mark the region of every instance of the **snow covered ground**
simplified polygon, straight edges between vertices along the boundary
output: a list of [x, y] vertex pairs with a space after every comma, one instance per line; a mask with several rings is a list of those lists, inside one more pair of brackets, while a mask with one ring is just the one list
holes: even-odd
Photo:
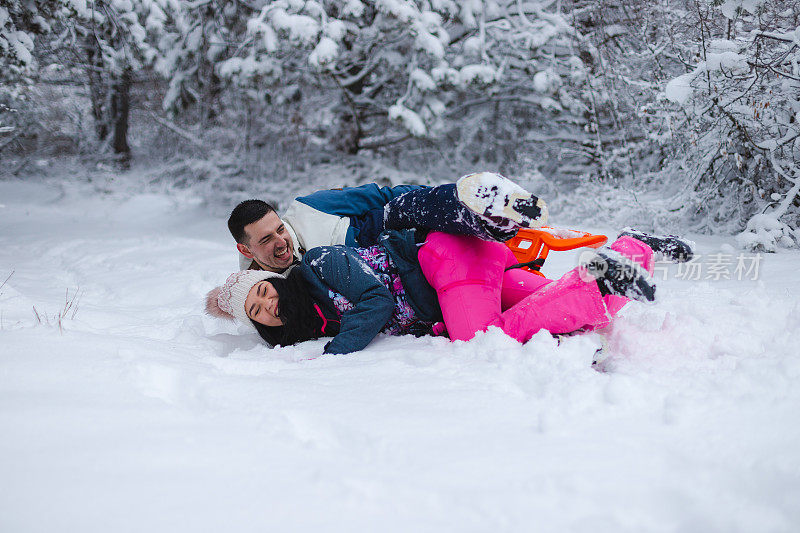
[[[318, 531], [791, 532], [800, 529], [800, 262], [798, 251], [763, 256], [756, 274], [738, 272], [731, 238], [694, 236], [704, 257], [699, 274], [670, 268], [659, 285], [659, 301], [653, 305], [629, 304], [608, 336], [608, 358], [600, 371], [590, 364], [602, 338], [594, 333], [557, 342], [544, 332], [523, 346], [493, 330], [465, 344], [434, 338], [381, 337], [361, 354], [321, 357], [322, 340], [271, 351], [253, 335], [201, 314], [203, 294], [236, 268], [236, 257], [221, 214], [190, 193], [91, 194], [92, 186], [0, 181], [0, 284], [0, 341], [0, 531]], [[544, 270], [556, 276], [574, 265], [573, 253], [554, 254]], [[553, 220], [568, 227], [613, 233], [609, 226], [583, 228], [578, 220]], [[73, 307], [62, 313], [77, 290]]]

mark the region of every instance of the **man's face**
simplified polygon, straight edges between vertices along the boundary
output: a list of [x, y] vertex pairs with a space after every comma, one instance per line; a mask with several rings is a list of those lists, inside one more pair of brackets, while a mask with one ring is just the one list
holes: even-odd
[[275, 212], [270, 212], [260, 219], [244, 227], [246, 235], [246, 244], [236, 244], [239, 251], [247, 257], [255, 260], [263, 269], [279, 273], [285, 271], [292, 263], [294, 259], [294, 244], [284, 224]]

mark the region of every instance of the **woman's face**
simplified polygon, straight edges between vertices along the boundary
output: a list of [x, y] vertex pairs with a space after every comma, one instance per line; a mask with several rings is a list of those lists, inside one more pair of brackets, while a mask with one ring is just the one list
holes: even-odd
[[279, 326], [284, 325], [278, 316], [279, 308], [279, 298], [276, 290], [270, 282], [264, 280], [257, 283], [251, 288], [245, 301], [245, 308], [247, 316], [256, 322], [266, 326]]

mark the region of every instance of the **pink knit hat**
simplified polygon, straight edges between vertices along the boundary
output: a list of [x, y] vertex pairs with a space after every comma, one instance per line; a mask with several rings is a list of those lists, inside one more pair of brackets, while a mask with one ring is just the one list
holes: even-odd
[[253, 325], [246, 313], [245, 304], [247, 296], [254, 285], [263, 280], [276, 277], [284, 278], [281, 274], [268, 271], [252, 270], [243, 270], [230, 275], [223, 286], [211, 290], [206, 297], [206, 313], [221, 318], [234, 319], [244, 324]]

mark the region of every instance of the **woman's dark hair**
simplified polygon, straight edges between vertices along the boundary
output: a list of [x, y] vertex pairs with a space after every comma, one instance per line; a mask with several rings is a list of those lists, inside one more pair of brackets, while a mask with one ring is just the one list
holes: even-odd
[[279, 297], [278, 310], [278, 315], [282, 322], [283, 326], [266, 326], [251, 320], [262, 338], [271, 345], [291, 345], [308, 340], [316, 339], [320, 337], [321, 318], [314, 307], [314, 302], [308, 289], [307, 283], [303, 278], [298, 268], [293, 268], [285, 279], [280, 277], [272, 277], [267, 280], [275, 289]]

